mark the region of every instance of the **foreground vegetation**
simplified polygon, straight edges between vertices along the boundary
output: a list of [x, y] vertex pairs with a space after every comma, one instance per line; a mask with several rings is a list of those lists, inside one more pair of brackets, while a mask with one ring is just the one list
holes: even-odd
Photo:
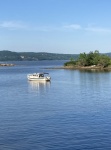
[[105, 68], [111, 65], [111, 58], [108, 56], [104, 54], [100, 54], [99, 51], [95, 50], [97, 51], [92, 52], [92, 51], [87, 54], [86, 53], [82, 53], [80, 54], [78, 59], [76, 60], [75, 60], [71, 58], [71, 59], [70, 61], [65, 63], [64, 66], [67, 67], [93, 67], [97, 68], [95, 67], [101, 68]]

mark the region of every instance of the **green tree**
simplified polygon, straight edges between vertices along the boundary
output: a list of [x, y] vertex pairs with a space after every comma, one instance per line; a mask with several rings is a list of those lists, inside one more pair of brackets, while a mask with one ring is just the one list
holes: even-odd
[[98, 50], [95, 50], [94, 54], [93, 63], [95, 65], [97, 65], [100, 59], [100, 55]]
[[88, 66], [94, 65], [94, 53], [91, 51], [88, 55], [87, 53], [86, 63], [87, 61], [86, 66]]
[[111, 59], [107, 56], [105, 55], [101, 55], [98, 65], [102, 66], [103, 67], [108, 67], [106, 66], [110, 65], [110, 63]]
[[78, 61], [78, 65], [82, 66], [86, 66], [87, 62], [87, 54], [85, 53], [80, 53]]

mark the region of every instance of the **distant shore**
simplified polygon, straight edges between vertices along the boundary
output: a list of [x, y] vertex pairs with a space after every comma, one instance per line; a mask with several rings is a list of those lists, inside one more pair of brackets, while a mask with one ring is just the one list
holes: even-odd
[[1, 67], [8, 66], [16, 66], [13, 64], [0, 64]]

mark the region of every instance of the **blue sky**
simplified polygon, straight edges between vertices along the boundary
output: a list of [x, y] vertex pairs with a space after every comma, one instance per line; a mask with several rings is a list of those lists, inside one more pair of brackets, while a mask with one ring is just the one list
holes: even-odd
[[80, 53], [85, 52], [87, 53], [91, 51], [98, 50], [102, 53], [111, 52], [111, 17], [110, 19], [111, 13], [111, 0], [0, 0], [0, 50], [9, 50], [19, 52], [43, 52], [76, 54]]

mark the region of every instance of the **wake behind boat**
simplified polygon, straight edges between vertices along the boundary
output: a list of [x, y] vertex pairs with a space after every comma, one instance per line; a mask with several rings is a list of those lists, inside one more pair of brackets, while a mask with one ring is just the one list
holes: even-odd
[[[48, 75], [49, 73], [35, 73], [31, 74], [28, 74], [27, 77], [29, 81], [50, 81], [51, 79], [50, 75], [49, 77]], [[47, 76], [45, 75], [47, 74]]]

